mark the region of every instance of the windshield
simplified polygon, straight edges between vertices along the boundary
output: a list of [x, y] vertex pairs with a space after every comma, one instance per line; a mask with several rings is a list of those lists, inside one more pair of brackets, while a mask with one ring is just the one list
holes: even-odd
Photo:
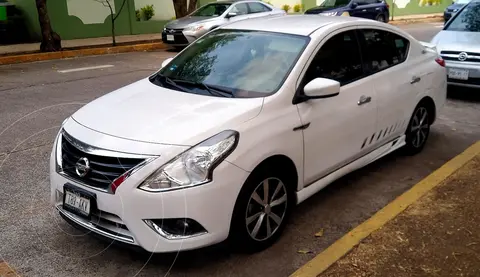
[[213, 4], [208, 4], [200, 8], [191, 14], [191, 16], [195, 16], [214, 17], [219, 16], [223, 14], [228, 8], [231, 4], [227, 3], [211, 3]]
[[455, 31], [476, 32], [480, 32], [480, 2], [472, 2], [459, 13], [455, 17], [446, 27], [445, 30], [450, 31]]
[[[276, 92], [283, 83], [309, 41], [309, 37], [268, 32], [235, 30], [217, 30], [204, 37], [197, 40], [177, 56], [166, 66], [159, 71], [158, 75], [177, 82], [182, 85], [189, 83], [203, 84], [213, 89], [217, 88], [223, 91], [227, 91], [233, 97], [249, 98], [254, 97], [264, 97]], [[201, 94], [209, 94], [205, 89], [188, 90], [187, 92]], [[155, 84], [167, 86], [173, 82], [158, 82]], [[168, 88], [179, 89], [174, 87], [170, 86]]]
[[457, 4], [467, 4], [472, 0], [458, 0], [453, 3]]
[[345, 6], [349, 4], [350, 2], [350, 0], [325, 0], [321, 5], [320, 3], [320, 7], [335, 8]]

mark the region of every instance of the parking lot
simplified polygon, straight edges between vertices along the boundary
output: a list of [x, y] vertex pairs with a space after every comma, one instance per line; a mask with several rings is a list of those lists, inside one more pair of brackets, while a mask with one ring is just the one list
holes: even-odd
[[[84, 104], [111, 91], [147, 76], [159, 67], [163, 60], [176, 54], [170, 51], [151, 52], [111, 55], [6, 66], [0, 66], [0, 260], [7, 262], [22, 276], [166, 276], [281, 276], [287, 276], [358, 224], [362, 222], [424, 177], [480, 138], [480, 91], [450, 88], [447, 104], [432, 127], [431, 136], [424, 151], [417, 156], [408, 157], [395, 153], [341, 179], [298, 206], [289, 225], [280, 241], [268, 250], [252, 255], [233, 253], [224, 244], [201, 250], [178, 254], [147, 255], [104, 243], [74, 229], [62, 220], [49, 202], [48, 162], [54, 137], [63, 120]], [[441, 23], [424, 23], [401, 26], [418, 39], [428, 41], [440, 30]]]

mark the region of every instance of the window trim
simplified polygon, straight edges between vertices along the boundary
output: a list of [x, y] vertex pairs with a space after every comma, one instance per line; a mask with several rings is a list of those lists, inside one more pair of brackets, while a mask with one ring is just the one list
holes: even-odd
[[[358, 27], [357, 30], [357, 36], [359, 44], [361, 56], [362, 56], [362, 66], [364, 73], [365, 77], [368, 77], [379, 73], [389, 69], [396, 66], [400, 65], [406, 62], [410, 56], [411, 40], [402, 35], [392, 31], [372, 26], [368, 26], [370, 27]], [[365, 45], [364, 35], [360, 33], [364, 30], [374, 30], [386, 32], [396, 35], [408, 41], [408, 46], [406, 52], [405, 58], [400, 62], [396, 64], [392, 65], [390, 65], [378, 71], [372, 72], [369, 71], [364, 68], [364, 62], [363, 64], [364, 55], [363, 50], [366, 48]]]
[[351, 80], [347, 83], [341, 84], [341, 87], [345, 86], [360, 80], [368, 76], [365, 72], [363, 65], [363, 58], [362, 53], [360, 47], [360, 43], [358, 39], [357, 26], [347, 26], [349, 27], [344, 27], [336, 30], [323, 37], [312, 52], [312, 53], [302, 69], [302, 70], [296, 82], [296, 89], [294, 95], [292, 99], [292, 104], [296, 105], [300, 103], [296, 103], [301, 97], [303, 94], [303, 88], [305, 87], [306, 83], [305, 84], [306, 73], [310, 67], [310, 66], [318, 53], [325, 44], [328, 41], [335, 36], [345, 32], [352, 31], [355, 33], [355, 37], [357, 40], [358, 48], [360, 56], [360, 61], [362, 65], [362, 70], [363, 74], [359, 78]]

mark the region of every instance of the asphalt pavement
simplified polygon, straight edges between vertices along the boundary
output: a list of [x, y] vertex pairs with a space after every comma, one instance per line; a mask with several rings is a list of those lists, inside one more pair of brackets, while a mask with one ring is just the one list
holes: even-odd
[[[395, 153], [343, 178], [303, 203], [294, 211], [293, 218], [279, 242], [272, 247], [260, 253], [249, 255], [234, 253], [223, 245], [216, 246], [187, 253], [149, 256], [103, 243], [72, 228], [62, 220], [49, 204], [48, 160], [54, 137], [63, 119], [88, 102], [109, 92], [147, 76], [158, 68], [163, 60], [176, 53], [167, 51], [133, 53], [13, 65], [0, 67], [0, 259], [4, 260], [22, 276], [164, 276], [168, 273], [172, 276], [287, 276], [328, 246], [448, 160], [462, 151], [480, 138], [480, 92], [470, 90], [450, 89], [447, 104], [432, 129], [428, 144], [422, 153], [413, 157], [406, 157]], [[425, 23], [401, 26], [418, 39], [428, 41], [440, 30], [441, 23]], [[317, 237], [313, 235], [322, 230], [324, 235]]]

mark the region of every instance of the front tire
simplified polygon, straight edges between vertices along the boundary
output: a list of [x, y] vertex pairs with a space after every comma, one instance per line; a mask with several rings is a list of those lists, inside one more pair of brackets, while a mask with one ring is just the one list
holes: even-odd
[[269, 247], [277, 241], [284, 229], [290, 215], [291, 210], [294, 205], [294, 194], [292, 189], [291, 179], [286, 174], [272, 168], [262, 168], [253, 172], [244, 185], [237, 199], [232, 217], [232, 221], [230, 233], [230, 241], [238, 250], [250, 252], [257, 252]]
[[405, 152], [410, 155], [416, 154], [422, 151], [426, 143], [430, 133], [431, 117], [430, 112], [427, 105], [420, 103], [415, 109], [411, 118], [408, 126], [406, 132], [406, 141]]

